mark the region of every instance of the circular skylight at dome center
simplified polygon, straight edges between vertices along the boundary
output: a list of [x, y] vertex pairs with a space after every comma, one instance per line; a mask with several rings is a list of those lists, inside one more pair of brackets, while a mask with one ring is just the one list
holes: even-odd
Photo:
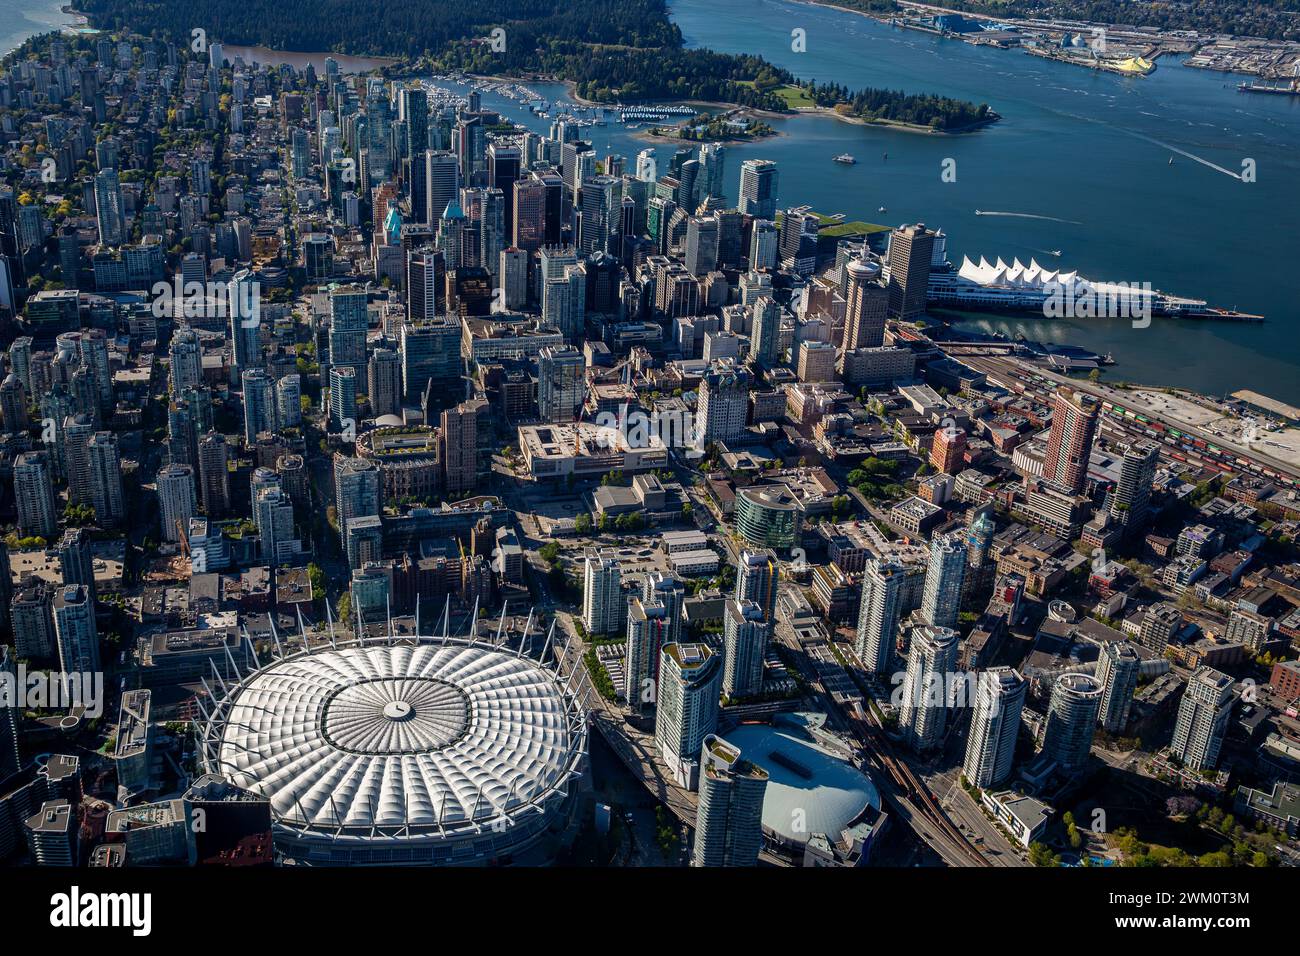
[[325, 703], [322, 719], [322, 734], [338, 749], [357, 754], [416, 754], [444, 748], [460, 740], [468, 729], [472, 715], [469, 698], [461, 689], [443, 680], [425, 677], [366, 679], [340, 688]]

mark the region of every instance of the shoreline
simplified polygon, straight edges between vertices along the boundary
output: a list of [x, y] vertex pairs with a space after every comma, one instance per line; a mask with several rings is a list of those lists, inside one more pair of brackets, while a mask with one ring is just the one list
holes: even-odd
[[758, 144], [790, 135], [787, 133], [777, 131], [758, 137], [739, 137], [733, 136], [711, 137], [699, 140], [669, 135], [660, 134], [648, 129], [629, 130], [624, 126], [624, 130], [633, 138], [643, 142], [668, 144], [675, 143], [681, 144], [702, 143], [706, 142], [733, 145]]
[[994, 125], [1001, 119], [1001, 115], [990, 110], [991, 115], [985, 120], [952, 129], [943, 129], [907, 122], [875, 118], [869, 119], [858, 116], [839, 114], [834, 108], [822, 107], [815, 107], [794, 111], [796, 115], [820, 116], [831, 118], [854, 125], [908, 133], [930, 135], [965, 135]]
[[[942, 38], [954, 39], [975, 46], [986, 46], [1005, 51], [1017, 49], [1024, 53], [1070, 65], [1121, 76], [1141, 77], [1150, 75], [1155, 69], [1155, 61], [1164, 56], [1173, 55], [1186, 57], [1178, 65], [1190, 68], [1267, 80], [1270, 75], [1266, 72], [1236, 69], [1210, 63], [1187, 62], [1211, 38], [1203, 36], [1200, 41], [1189, 42], [1187, 49], [1157, 47], [1140, 55], [1152, 61], [1152, 69], [1144, 72], [1132, 72], [1062, 56], [1046, 54], [1034, 48], [995, 42], [976, 42], [960, 34], [948, 34], [913, 23], [902, 22], [894, 23], [894, 16], [865, 11], [822, 0], [789, 0], [798, 4], [825, 8], [870, 19], [884, 26], [889, 26]], [[979, 13], [914, 0], [909, 6], [899, 8], [901, 16], [915, 15], [922, 10], [934, 13], [949, 14], [1004, 22], [1023, 30], [1035, 25], [1046, 24], [1046, 19], [1028, 18], [997, 18], [993, 13]], [[1144, 29], [1136, 25], [1084, 20], [1060, 20], [1061, 25], [1082, 29], [1099, 28], [1116, 32], [1137, 33]], [[1248, 35], [1228, 34], [1233, 41], [1281, 42]], [[1158, 30], [1154, 35], [1156, 40], [1174, 44], [1179, 42]]]
[[[548, 83], [564, 86], [567, 96], [576, 104], [589, 108], [614, 108], [612, 104], [590, 100], [576, 94], [576, 81], [552, 77], [532, 77], [528, 78], [468, 73], [464, 75], [470, 79], [504, 83], [513, 83], [526, 86], [530, 83]], [[654, 100], [636, 105], [652, 105], [659, 103], [697, 107], [704, 111], [715, 111], [725, 113], [741, 110], [760, 118], [785, 118], [789, 115], [739, 105], [697, 100], [676, 101], [664, 100]], [[630, 130], [624, 125], [623, 130], [633, 138], [648, 142], [677, 143], [698, 142], [669, 135], [655, 134], [649, 129]], [[774, 130], [770, 134], [760, 137], [719, 137], [701, 141], [735, 144], [757, 143], [788, 135], [781, 131]], [[666, 126], [662, 128], [676, 129], [676, 126]]]
[[[270, 66], [286, 64], [302, 70], [308, 62], [315, 66], [315, 60], [320, 60], [322, 65], [316, 69], [323, 69], [323, 60], [331, 57], [339, 64], [340, 72], [362, 75], [374, 72], [380, 72], [407, 61], [402, 58], [377, 55], [346, 54], [329, 51], [307, 51], [279, 50], [259, 45], [223, 44], [223, 52], [228, 60], [237, 55], [252, 63]], [[354, 66], [361, 63], [372, 64], [366, 69], [359, 69]]]
[[[953, 129], [940, 129], [907, 122], [849, 116], [838, 113], [833, 108], [819, 106], [780, 112], [738, 104], [691, 100], [684, 101], [650, 100], [640, 105], [652, 105], [656, 103], [678, 103], [691, 106], [703, 106], [727, 110], [745, 110], [762, 119], [789, 119], [803, 116], [831, 118], [854, 125], [891, 131], [932, 135], [965, 135], [994, 125], [1002, 119], [1002, 115], [992, 111], [989, 119]], [[557, 78], [538, 78], [536, 82], [562, 83], [575, 103], [591, 107], [601, 107], [609, 104], [588, 100], [576, 94], [576, 81]], [[732, 142], [755, 142], [790, 134], [775, 130], [772, 136], [757, 139], [741, 138]], [[518, 78], [478, 76], [473, 74], [476, 78], [502, 81], [527, 82]], [[816, 5], [815, 0], [793, 0]], [[676, 141], [676, 137], [665, 137], [669, 141]]]
[[[6, 45], [0, 49], [0, 61], [6, 59], [31, 39], [51, 33], [64, 34], [70, 32], [74, 26], [86, 26], [86, 18], [75, 9], [74, 5], [54, 0], [49, 0], [49, 8], [39, 13], [35, 11], [18, 11], [27, 23], [38, 28], [24, 34], [20, 28], [13, 35], [12, 40], [2, 39], [0, 43]], [[38, 16], [49, 16], [49, 20], [34, 19]], [[1, 33], [7, 33], [7, 27]]]

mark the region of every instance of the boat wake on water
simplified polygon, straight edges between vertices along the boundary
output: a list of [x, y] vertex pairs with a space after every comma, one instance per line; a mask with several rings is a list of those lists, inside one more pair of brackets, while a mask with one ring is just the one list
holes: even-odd
[[1219, 165], [1201, 156], [1135, 130], [1113, 124], [1097, 119], [1061, 111], [1061, 115], [1067, 116], [1078, 120], [1102, 126], [1174, 152], [1217, 172], [1236, 179], [1241, 180], [1243, 174]]
[[1085, 224], [1079, 221], [1044, 215], [1015, 212], [1005, 211], [986, 211], [977, 209], [974, 211], [976, 216], [993, 216], [1019, 218], [1039, 220], [1056, 222], [1068, 224], [1082, 225]]

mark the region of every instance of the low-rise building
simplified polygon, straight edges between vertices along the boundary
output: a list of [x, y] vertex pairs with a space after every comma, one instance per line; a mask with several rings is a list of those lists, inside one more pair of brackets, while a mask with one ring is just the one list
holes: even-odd
[[1300, 837], [1300, 784], [1275, 781], [1270, 789], [1241, 788], [1237, 795], [1235, 809], [1240, 816], [1261, 822], [1270, 827], [1285, 833], [1293, 839]]
[[554, 424], [519, 426], [518, 439], [529, 475], [535, 480], [553, 478], [598, 476], [614, 471], [633, 472], [650, 470], [666, 466], [668, 462], [667, 448], [657, 435], [648, 435], [645, 447], [631, 447], [624, 436], [591, 423], [580, 422], [568, 424]]
[[1054, 811], [1051, 807], [1031, 797], [1011, 790], [997, 792], [981, 791], [981, 800], [990, 813], [1005, 827], [1016, 841], [1026, 848], [1042, 834]]

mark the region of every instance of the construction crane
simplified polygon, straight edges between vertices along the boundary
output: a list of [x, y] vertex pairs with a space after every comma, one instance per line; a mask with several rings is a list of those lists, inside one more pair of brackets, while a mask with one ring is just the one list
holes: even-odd
[[[630, 355], [622, 359], [609, 369], [598, 372], [595, 367], [588, 367], [585, 374], [584, 386], [589, 395], [598, 379], [608, 378], [620, 373], [621, 384], [631, 386], [633, 357]], [[574, 429], [574, 454], [576, 458], [581, 452], [581, 426], [588, 410], [587, 395], [584, 399], [578, 415]], [[626, 402], [622, 407], [621, 417], [625, 415], [627, 407]]]

